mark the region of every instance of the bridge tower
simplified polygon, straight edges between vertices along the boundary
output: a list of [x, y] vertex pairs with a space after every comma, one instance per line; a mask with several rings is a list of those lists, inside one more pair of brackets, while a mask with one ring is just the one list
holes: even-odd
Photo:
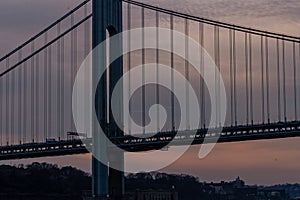
[[[102, 156], [103, 160], [107, 160], [107, 163], [102, 163], [93, 156], [92, 161], [92, 191], [94, 199], [107, 199], [107, 196], [117, 200], [122, 199], [124, 192], [124, 172], [107, 167], [112, 165], [119, 166], [119, 169], [123, 169], [124, 165], [124, 155], [119, 153], [119, 154], [113, 153], [115, 154], [108, 153], [107, 143], [106, 145], [104, 141], [101, 141], [99, 136], [97, 133], [93, 133], [93, 144], [99, 144], [97, 145], [93, 145], [93, 155], [97, 154]], [[93, 49], [102, 42], [106, 40], [108, 36], [110, 37], [121, 32], [122, 30], [122, 1], [118, 0], [93, 0], [92, 9], [93, 10], [92, 43]], [[122, 57], [110, 64], [109, 72], [104, 75], [98, 84], [95, 103], [98, 120], [103, 130], [106, 130], [107, 135], [118, 135], [123, 134], [116, 124], [111, 112], [110, 100], [112, 94], [112, 90], [119, 79], [123, 74], [123, 68]], [[106, 67], [107, 60], [98, 60], [98, 55], [93, 57], [93, 70], [100, 70], [96, 68]], [[123, 103], [123, 94], [120, 94], [117, 104], [120, 115], [118, 121], [123, 122], [122, 116], [123, 110], [122, 101]], [[114, 47], [114, 49], [111, 48], [107, 51], [121, 51], [122, 47], [122, 42], [121, 40], [118, 48]], [[106, 58], [107, 55], [100, 55], [101, 58]], [[109, 113], [107, 113], [107, 106], [109, 106]], [[107, 86], [109, 82], [109, 89]]]

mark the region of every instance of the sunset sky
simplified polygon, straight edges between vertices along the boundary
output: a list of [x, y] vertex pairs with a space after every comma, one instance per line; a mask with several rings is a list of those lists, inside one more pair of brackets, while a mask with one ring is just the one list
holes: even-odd
[[[172, 173], [176, 173], [191, 174], [197, 176], [202, 181], [212, 181], [231, 180], [239, 176], [249, 184], [264, 184], [289, 183], [300, 182], [300, 138], [285, 139], [264, 141], [256, 141], [236, 143], [218, 144], [210, 154], [205, 158], [201, 160], [198, 157], [199, 146], [192, 146], [184, 156], [174, 163], [161, 171]], [[292, 35], [296, 36], [300, 36], [300, 0], [294, 0], [184, 0], [141, 0], [139, 1], [186, 13], [250, 27]], [[81, 0], [10, 0], [10, 1], [0, 1], [0, 56], [13, 49], [75, 6], [81, 2]], [[91, 164], [90, 155], [79, 155], [62, 157], [33, 159], [18, 161], [2, 161], [0, 164], [7, 164], [30, 163], [34, 161], [56, 163], [62, 166], [71, 165], [90, 172]], [[132, 166], [138, 164], [138, 161], [132, 160]]]

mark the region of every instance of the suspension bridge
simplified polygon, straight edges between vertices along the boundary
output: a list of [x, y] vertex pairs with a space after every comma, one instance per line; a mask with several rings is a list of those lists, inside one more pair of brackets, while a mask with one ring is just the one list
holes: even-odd
[[[93, 139], [86, 134], [84, 130], [76, 130], [72, 112], [72, 91], [77, 72], [82, 62], [91, 50], [107, 38], [124, 30], [149, 27], [160, 27], [181, 32], [197, 41], [211, 56], [219, 70], [224, 81], [227, 97], [227, 112], [224, 127], [219, 135], [220, 124], [218, 120], [213, 128], [208, 126], [211, 114], [208, 90], [202, 77], [193, 68], [187, 60], [189, 52], [185, 50], [185, 58], [181, 58], [169, 52], [147, 49], [137, 52], [131, 52], [123, 56], [122, 60], [114, 64], [100, 84], [98, 116], [101, 126], [105, 128], [112, 143], [125, 150], [133, 152], [160, 149], [175, 140], [175, 145], [202, 144], [205, 138], [212, 142], [218, 136], [218, 142], [235, 142], [251, 140], [274, 139], [300, 136], [299, 105], [300, 92], [297, 78], [300, 74], [300, 38], [221, 22], [174, 11], [130, 0], [86, 0], [39, 33], [0, 59], [0, 160], [4, 160], [67, 155], [87, 153], [93, 150]], [[125, 125], [126, 134], [115, 131], [117, 126], [111, 114], [110, 104], [111, 92], [117, 80], [126, 72], [139, 65], [152, 62], [163, 63], [182, 74], [190, 83], [198, 96], [200, 112], [199, 128], [190, 127], [189, 116], [192, 110], [187, 102], [185, 106], [188, 113], [181, 113], [185, 118], [185, 127], [179, 130], [178, 103], [172, 92], [158, 86], [144, 86], [140, 88], [140, 94], [135, 96], [129, 110], [132, 118], [144, 128], [149, 122], [147, 111], [152, 104], [163, 104], [168, 115], [168, 121], [156, 130], [134, 129], [130, 123]], [[93, 193], [95, 197], [110, 195], [118, 197], [123, 193], [123, 174], [110, 169], [110, 178], [107, 174], [107, 168], [93, 158]], [[168, 43], [173, 46], [173, 34], [171, 30]], [[204, 62], [202, 49], [199, 55], [200, 64]], [[159, 68], [155, 69], [158, 82], [160, 78]], [[135, 40], [129, 35], [127, 39], [129, 43]], [[171, 72], [172, 88], [175, 81]], [[159, 30], [155, 37], [158, 44]], [[183, 48], [189, 45], [183, 40]], [[216, 97], [221, 92], [216, 88]], [[86, 127], [92, 122], [86, 121]], [[142, 73], [142, 80], [147, 74]], [[83, 80], [84, 85], [90, 80]], [[133, 76], [128, 85], [134, 80]]]

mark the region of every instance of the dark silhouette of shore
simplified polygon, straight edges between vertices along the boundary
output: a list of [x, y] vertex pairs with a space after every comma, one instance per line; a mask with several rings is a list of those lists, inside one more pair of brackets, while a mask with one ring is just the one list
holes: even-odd
[[[292, 184], [278, 185], [266, 187], [262, 186], [247, 186], [244, 181], [239, 178], [230, 182], [208, 183], [200, 182], [198, 178], [188, 175], [169, 174], [156, 172], [147, 173], [127, 174], [125, 178], [125, 189], [127, 195], [134, 194], [138, 191], [142, 192], [169, 191], [175, 191], [179, 200], [191, 200], [195, 199], [210, 200], [243, 199], [263, 200], [267, 199], [274, 200], [285, 200], [296, 199], [300, 194], [300, 184]], [[91, 191], [91, 175], [73, 167], [62, 167], [60, 168], [56, 165], [45, 163], [33, 163], [26, 166], [21, 165], [17, 166], [12, 166], [4, 165], [0, 166], [0, 199], [11, 200], [36, 200], [40, 199], [49, 200], [82, 199], [82, 195]]]

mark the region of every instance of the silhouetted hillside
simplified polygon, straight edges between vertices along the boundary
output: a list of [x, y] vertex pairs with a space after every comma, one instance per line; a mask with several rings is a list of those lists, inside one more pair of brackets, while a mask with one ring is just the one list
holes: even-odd
[[[52, 194], [57, 200], [59, 195], [61, 199], [80, 199], [82, 191], [91, 190], [91, 179], [90, 175], [82, 171], [72, 167], [64, 167], [60, 168], [56, 165], [44, 163], [35, 163], [25, 166], [21, 165], [17, 167], [5, 165], [0, 166], [0, 195], [6, 194], [13, 195], [19, 194], [34, 195], [39, 195], [44, 196], [48, 194], [48, 199]], [[127, 175], [125, 179], [126, 191], [134, 191], [137, 189], [164, 189], [169, 190], [175, 187], [175, 190], [178, 191], [180, 199], [184, 200], [187, 199], [191, 200], [194, 195], [200, 195], [202, 184], [194, 177], [186, 175], [170, 175], [162, 173], [152, 172], [154, 173], [145, 173], [131, 174]]]
[[82, 190], [89, 190], [91, 186], [91, 178], [88, 174], [81, 171], [72, 167], [67, 167], [59, 168], [55, 165], [44, 163], [34, 163], [25, 167], [21, 165], [17, 167], [10, 166], [4, 165], [0, 166], [0, 194], [2, 195], [6, 194], [10, 195], [23, 194], [28, 196], [33, 195], [39, 196], [37, 195], [45, 196], [43, 195], [53, 196], [57, 200], [57, 196], [61, 196], [60, 200], [61, 199], [70, 199], [70, 197], [77, 199], [80, 199], [81, 194]]
[[204, 192], [205, 188], [204, 184], [200, 183], [198, 179], [192, 176], [186, 175], [179, 175], [162, 173], [154, 172], [149, 173], [144, 173], [130, 174], [126, 176], [125, 183], [126, 187], [126, 191], [133, 191], [137, 189], [145, 190], [146, 189], [152, 189], [157, 190], [161, 189], [165, 190], [169, 190], [173, 188], [177, 191], [180, 200], [191, 200], [196, 198], [194, 197], [201, 197], [205, 199], [211, 196]]
[[[178, 175], [154, 172], [146, 173], [128, 174], [125, 178], [125, 188], [126, 192], [145, 191], [149, 190], [152, 191], [177, 191], [179, 200], [192, 200], [201, 198], [203, 200], [223, 200], [227, 199], [238, 200], [282, 200], [295, 199], [299, 196], [300, 187], [298, 184], [290, 185], [290, 184], [267, 187], [248, 186], [239, 177], [235, 180], [230, 182], [210, 183], [202, 183], [195, 177], [187, 175]], [[72, 167], [64, 167], [60, 168], [56, 165], [44, 163], [35, 163], [25, 166], [21, 165], [17, 167], [5, 165], [0, 166], [0, 199], [11, 200], [51, 200], [70, 200], [68, 199], [76, 200], [81, 198], [83, 191], [91, 191], [91, 175]]]

